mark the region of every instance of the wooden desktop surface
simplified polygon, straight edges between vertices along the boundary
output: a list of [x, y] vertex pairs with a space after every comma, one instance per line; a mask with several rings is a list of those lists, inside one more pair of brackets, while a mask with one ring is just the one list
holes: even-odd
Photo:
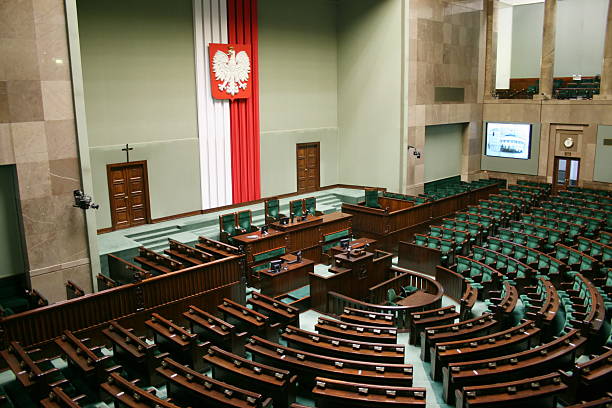
[[308, 259], [302, 258], [301, 262], [291, 263], [284, 262], [281, 267], [281, 271], [277, 272], [266, 270], [260, 272], [261, 284], [261, 293], [265, 295], [273, 297], [281, 294], [286, 293], [309, 284], [309, 273], [314, 272], [314, 262]]

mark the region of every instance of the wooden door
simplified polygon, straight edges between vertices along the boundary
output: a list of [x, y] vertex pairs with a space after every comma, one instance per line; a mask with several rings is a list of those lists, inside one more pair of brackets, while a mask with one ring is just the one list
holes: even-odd
[[148, 188], [147, 165], [146, 161], [140, 161], [136, 162], [112, 164], [107, 165], [107, 170], [111, 212], [112, 224], [112, 230], [132, 227], [145, 224], [150, 222], [150, 214]]
[[580, 161], [578, 158], [560, 157], [555, 157], [555, 162], [553, 178], [553, 186], [555, 191], [566, 189], [569, 187], [578, 185]]
[[319, 141], [314, 143], [309, 143], [297, 144], [296, 149], [297, 175], [297, 193], [314, 191], [318, 189], [320, 185], [320, 145]]

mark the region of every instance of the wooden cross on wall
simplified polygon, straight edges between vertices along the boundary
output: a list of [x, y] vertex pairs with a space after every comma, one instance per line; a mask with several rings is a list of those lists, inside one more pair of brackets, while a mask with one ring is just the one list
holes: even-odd
[[129, 144], [127, 144], [124, 146], [126, 147], [121, 150], [126, 152], [126, 162], [130, 163], [129, 155], [129, 151], [133, 150], [133, 148], [129, 147]]

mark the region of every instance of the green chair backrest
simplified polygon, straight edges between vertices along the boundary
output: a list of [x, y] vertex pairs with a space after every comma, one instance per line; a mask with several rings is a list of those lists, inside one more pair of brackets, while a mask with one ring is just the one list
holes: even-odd
[[419, 235], [415, 235], [415, 244], [421, 246], [427, 246], [427, 239], [425, 236]]
[[306, 209], [306, 213], [311, 215], [315, 215], [316, 211], [316, 198], [314, 197], [309, 197], [304, 200], [305, 205]]
[[434, 237], [439, 237], [443, 235], [442, 229], [440, 227], [432, 226], [430, 228], [430, 235]]
[[267, 216], [276, 219], [279, 217], [279, 209], [280, 205], [278, 199], [272, 199], [267, 201], [267, 206], [268, 212]]
[[248, 232], [250, 232], [251, 226], [251, 212], [250, 210], [246, 210], [238, 213], [237, 217], [238, 219], [238, 226], [244, 229]]
[[299, 217], [304, 215], [303, 208], [303, 200], [296, 200], [291, 202], [291, 212], [294, 216]]
[[235, 215], [235, 214], [231, 213], [233, 214], [227, 214], [221, 216], [223, 232], [224, 231], [226, 232], [231, 236], [236, 234]]
[[365, 190], [365, 204], [367, 207], [376, 208], [380, 208], [380, 206], [378, 203], [378, 190]]

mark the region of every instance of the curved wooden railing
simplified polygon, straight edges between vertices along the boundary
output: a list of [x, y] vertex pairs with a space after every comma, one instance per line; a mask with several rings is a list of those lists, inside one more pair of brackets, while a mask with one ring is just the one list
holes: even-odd
[[204, 294], [208, 294], [219, 288], [224, 288], [225, 297], [229, 295], [232, 287], [241, 281], [244, 255], [237, 255], [223, 259], [143, 280], [139, 282], [127, 284], [9, 316], [0, 319], [0, 347], [4, 347], [10, 341], [18, 341], [24, 346], [36, 345], [47, 342], [61, 335], [64, 330], [78, 331], [96, 328], [112, 320], [134, 316], [140, 313], [150, 313], [181, 301], [194, 302], [194, 297]]
[[410, 322], [410, 313], [418, 311], [426, 310], [440, 307], [444, 290], [443, 286], [432, 278], [410, 272], [406, 272], [371, 288], [370, 292], [375, 298], [379, 298], [381, 293], [386, 294], [386, 289], [392, 287], [397, 290], [400, 284], [414, 286], [426, 293], [432, 295], [427, 297], [417, 296], [414, 299], [414, 303], [404, 306], [388, 306], [361, 301], [332, 291], [328, 292], [327, 301], [328, 299], [327, 312], [333, 315], [338, 315], [342, 314], [345, 307], [348, 307], [375, 312], [392, 314], [394, 316], [398, 329], [408, 329]]

